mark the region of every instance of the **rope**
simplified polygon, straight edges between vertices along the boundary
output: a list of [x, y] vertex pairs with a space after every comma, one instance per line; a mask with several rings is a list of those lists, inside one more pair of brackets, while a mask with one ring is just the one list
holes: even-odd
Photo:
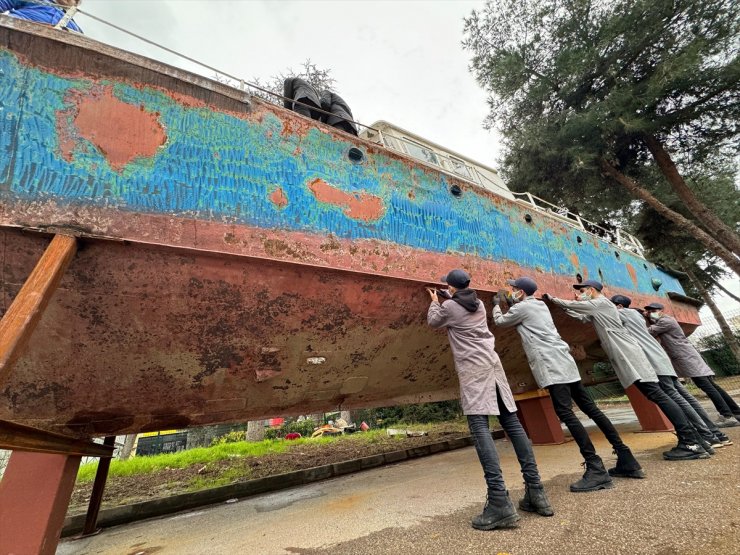
[[[221, 70], [142, 36], [76, 7], [76, 13], [82, 14], [94, 20], [157, 48], [221, 75], [229, 78], [246, 86], [285, 101], [308, 108], [313, 111], [334, 117], [335, 114], [312, 105], [306, 104], [284, 96], [244, 80], [242, 78], [232, 75]], [[58, 7], [64, 11], [69, 6], [64, 6], [53, 1], [49, 0], [28, 0], [29, 2], [41, 5], [49, 5]], [[343, 118], [344, 120], [355, 124], [361, 127], [375, 131], [377, 130], [358, 121]]]

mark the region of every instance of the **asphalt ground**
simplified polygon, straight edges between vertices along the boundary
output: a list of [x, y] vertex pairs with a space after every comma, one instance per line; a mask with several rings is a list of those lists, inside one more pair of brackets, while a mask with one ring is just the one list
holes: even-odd
[[[635, 422], [619, 425], [626, 443], [632, 447], [648, 475], [644, 480], [618, 480], [614, 489], [584, 494], [570, 493], [567, 485], [581, 476], [580, 459], [575, 443], [535, 447], [537, 460], [556, 514], [549, 518], [524, 513], [518, 529], [483, 532], [470, 528], [470, 519], [482, 509], [485, 493], [482, 473], [473, 447], [389, 466], [331, 480], [157, 519], [109, 529], [89, 539], [62, 541], [57, 554], [286, 554], [376, 555], [387, 554], [610, 554], [740, 554], [740, 427], [725, 430], [736, 444], [719, 450], [710, 460], [667, 462], [660, 453], [676, 444], [671, 433], [639, 433]], [[505, 477], [515, 501], [522, 496], [521, 475], [510, 443], [497, 441]], [[598, 431], [590, 432], [596, 446], [608, 466], [615, 460], [606, 441]], [[621, 413], [613, 412], [614, 421], [624, 420]]]

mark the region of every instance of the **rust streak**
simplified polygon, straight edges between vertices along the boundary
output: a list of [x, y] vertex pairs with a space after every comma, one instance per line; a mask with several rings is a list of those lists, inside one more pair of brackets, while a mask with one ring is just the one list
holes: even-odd
[[[77, 111], [73, 121], [76, 133], [99, 148], [114, 170], [119, 171], [137, 157], [150, 157], [155, 155], [157, 151], [166, 141], [166, 135], [157, 115], [146, 111], [141, 107], [123, 102], [114, 96], [112, 87], [105, 87], [103, 91], [92, 96], [80, 96], [76, 99]], [[69, 142], [62, 140], [60, 144], [65, 157], [71, 156]]]
[[626, 268], [630, 276], [630, 278], [636, 288], [638, 285], [638, 281], [637, 274], [635, 269], [630, 263], [626, 264]]
[[269, 196], [270, 201], [274, 204], [279, 208], [282, 208], [288, 205], [288, 199], [281, 187], [277, 187]]
[[570, 260], [575, 269], [579, 269], [580, 267], [580, 263], [579, 258], [575, 252], [572, 252], [570, 256]]
[[345, 192], [330, 185], [320, 178], [316, 178], [309, 182], [308, 186], [318, 201], [346, 208], [344, 212], [348, 217], [359, 220], [368, 221], [378, 220], [383, 214], [383, 206], [382, 199], [377, 196], [365, 193], [353, 194]]

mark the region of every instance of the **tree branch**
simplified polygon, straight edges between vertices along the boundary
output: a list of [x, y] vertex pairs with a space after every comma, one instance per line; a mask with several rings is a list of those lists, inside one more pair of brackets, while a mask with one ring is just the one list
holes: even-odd
[[637, 198], [644, 201], [663, 217], [673, 222], [682, 230], [692, 235], [706, 247], [727, 263], [734, 273], [740, 276], [740, 260], [731, 252], [706, 232], [691, 221], [669, 208], [636, 182], [622, 173], [615, 167], [604, 159], [599, 159], [598, 163], [603, 173], [611, 177]]
[[723, 222], [705, 205], [698, 199], [687, 185], [669, 155], [660, 142], [652, 134], [644, 134], [643, 139], [660, 169], [673, 189], [686, 206], [695, 216], [698, 221], [724, 246], [736, 256], [740, 256], [740, 237], [728, 226]]

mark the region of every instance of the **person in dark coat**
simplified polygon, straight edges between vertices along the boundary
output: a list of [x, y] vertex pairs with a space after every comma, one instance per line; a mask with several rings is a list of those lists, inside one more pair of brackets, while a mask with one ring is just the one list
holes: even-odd
[[691, 395], [679, 381], [670, 359], [659, 343], [649, 332], [644, 318], [637, 310], [630, 308], [631, 299], [623, 295], [614, 295], [610, 299], [618, 309], [620, 318], [625, 328], [633, 336], [640, 346], [657, 374], [661, 388], [682, 410], [704, 443], [702, 444], [706, 451], [712, 454], [714, 449], [719, 448], [731, 443], [728, 437], [721, 432], [711, 420], [696, 398]]
[[321, 108], [321, 100], [318, 93], [313, 86], [303, 79], [298, 77], [293, 77], [284, 80], [284, 95], [283, 103], [284, 107], [304, 116], [317, 120], [321, 119], [322, 113], [317, 110]]
[[[517, 328], [534, 379], [540, 388], [548, 390], [557, 416], [567, 427], [578, 446], [585, 462], [586, 470], [582, 478], [569, 486], [572, 492], [589, 492], [613, 487], [611, 475], [634, 478], [644, 478], [644, 474], [629, 448], [625, 445], [612, 423], [593, 401], [584, 387], [575, 361], [570, 353], [569, 345], [560, 337], [546, 304], [533, 296], [538, 287], [533, 279], [525, 277], [506, 282], [513, 287], [514, 304], [505, 315], [500, 306], [505, 303], [500, 293], [497, 297], [497, 303], [493, 309], [493, 320], [496, 326]], [[611, 444], [618, 456], [617, 466], [607, 471], [586, 430], [572, 409], [573, 401], [590, 418], [594, 421]]]
[[554, 514], [545, 494], [530, 441], [517, 416], [515, 402], [498, 355], [494, 350], [495, 340], [487, 325], [486, 309], [474, 290], [469, 288], [470, 277], [464, 270], [456, 269], [443, 276], [442, 281], [448, 284], [451, 298], [440, 302], [436, 289], [428, 289], [431, 299], [427, 317], [428, 324], [435, 329], [446, 328], [460, 385], [461, 402], [483, 471], [487, 487], [487, 501], [482, 513], [472, 519], [472, 526], [477, 529], [486, 530], [516, 526], [520, 518], [510, 500], [501, 471], [499, 459], [489, 428], [489, 415], [496, 415], [511, 441], [520, 464], [526, 487], [525, 498], [527, 509], [547, 517]]
[[[80, 0], [58, 0], [54, 3], [41, 3], [22, 0], [0, 0], [0, 14], [4, 14], [16, 18], [54, 26], [65, 16], [65, 9], [79, 5]], [[69, 20], [65, 27], [70, 30], [82, 33], [81, 29], [74, 20]]]
[[322, 121], [334, 127], [356, 136], [358, 135], [357, 128], [353, 121], [354, 118], [348, 104], [337, 94], [331, 91], [325, 90], [320, 95], [322, 109], [326, 112], [330, 112], [332, 115], [322, 114]]
[[622, 387], [626, 388], [633, 384], [648, 399], [658, 405], [674, 427], [678, 436], [678, 444], [672, 449], [663, 453], [665, 460], [687, 460], [709, 458], [709, 454], [704, 450], [695, 431], [678, 405], [663, 392], [658, 384], [658, 379], [641, 348], [623, 326], [616, 308], [612, 302], [601, 294], [603, 285], [595, 280], [586, 280], [573, 286], [578, 292], [578, 300], [570, 301], [555, 298], [543, 294], [543, 298], [564, 309], [566, 314], [583, 322], [592, 322], [602, 346], [614, 368]]
[[649, 332], [660, 340], [661, 345], [668, 355], [676, 371], [679, 376], [691, 378], [699, 389], [705, 392], [719, 413], [721, 418], [716, 424], [720, 427], [731, 427], [738, 426], [740, 419], [740, 407], [724, 389], [714, 382], [714, 374], [693, 345], [689, 342], [676, 320], [663, 312], [664, 306], [659, 303], [652, 303], [644, 307], [650, 321]]

